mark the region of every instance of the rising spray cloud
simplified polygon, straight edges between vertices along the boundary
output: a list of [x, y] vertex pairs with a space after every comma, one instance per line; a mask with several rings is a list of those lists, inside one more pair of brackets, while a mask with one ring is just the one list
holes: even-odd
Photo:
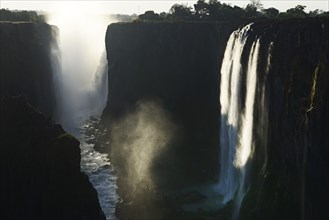
[[150, 188], [155, 188], [155, 186], [152, 177], [152, 166], [154, 165], [155, 159], [167, 150], [170, 146], [177, 131], [177, 128], [171, 119], [169, 113], [165, 111], [159, 101], [149, 100], [145, 101], [140, 101], [137, 105], [136, 110], [131, 113], [126, 115], [123, 119], [112, 125], [111, 132], [111, 149], [117, 163], [121, 163], [125, 169], [123, 172], [126, 176], [129, 183], [125, 183], [135, 189], [129, 189], [135, 191], [140, 189], [137, 188], [143, 186]]

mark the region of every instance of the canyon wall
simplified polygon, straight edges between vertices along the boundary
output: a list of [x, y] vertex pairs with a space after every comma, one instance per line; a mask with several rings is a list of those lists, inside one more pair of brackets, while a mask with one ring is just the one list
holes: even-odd
[[[103, 112], [102, 123], [108, 130], [106, 151], [111, 152], [112, 161], [119, 171], [119, 191], [123, 197], [125, 186], [131, 182], [123, 177], [130, 171], [129, 151], [124, 150], [128, 147], [134, 148], [134, 142], [127, 143], [131, 135], [129, 126], [133, 126], [134, 121], [127, 125], [121, 123], [140, 110], [140, 106], [151, 101], [159, 103], [175, 126], [173, 141], [168, 144], [168, 150], [158, 155], [153, 161], [150, 178], [154, 178], [156, 186], [174, 188], [217, 181], [219, 169], [219, 126], [220, 112], [219, 95], [220, 69], [227, 40], [231, 32], [247, 22], [225, 23], [137, 23], [112, 24], [108, 28], [106, 37], [107, 55], [109, 66], [109, 93], [107, 106]], [[328, 41], [328, 18], [309, 19], [255, 20], [241, 62], [242, 68], [247, 68], [247, 58], [252, 42], [258, 37], [260, 41], [260, 55], [257, 62], [258, 69], [253, 136], [255, 150], [249, 162], [252, 168], [248, 179], [251, 183], [251, 187], [242, 204], [241, 219], [295, 218], [310, 219], [314, 216], [319, 218], [327, 216], [326, 209], [328, 202], [328, 135], [329, 131], [328, 108]], [[151, 118], [157, 114], [157, 109], [144, 113]], [[125, 211], [138, 212], [129, 206]], [[246, 94], [241, 94], [242, 104]], [[121, 150], [127, 154], [115, 154]], [[116, 138], [119, 129], [120, 139]], [[123, 216], [129, 215], [122, 210]]]
[[1, 96], [1, 106], [0, 110], [1, 120], [0, 172], [1, 178], [0, 188], [1, 196], [0, 200], [1, 204], [0, 219], [106, 219], [98, 202], [97, 193], [89, 181], [87, 176], [80, 171], [80, 154], [79, 141], [64, 131], [60, 125], [56, 124], [42, 114], [38, 112], [22, 97], [11, 97]]
[[294, 218], [305, 219], [325, 219], [329, 216], [327, 210], [329, 186], [329, 140], [328, 136], [329, 126], [329, 18], [321, 19], [295, 19], [261, 22], [255, 24], [251, 33], [250, 39], [256, 37], [260, 38], [261, 50], [258, 62], [258, 84], [255, 108], [256, 113], [254, 134], [255, 144], [255, 153], [252, 161], [253, 167], [252, 186], [245, 201], [241, 216], [246, 219], [290, 219]]
[[44, 23], [18, 22], [0, 22], [0, 41], [1, 45], [0, 56], [0, 76], [1, 82], [0, 93], [1, 97], [0, 112], [1, 119], [0, 166], [1, 181], [0, 186], [1, 219], [106, 219], [98, 202], [97, 193], [89, 181], [87, 176], [80, 171], [80, 154], [79, 141], [65, 132], [59, 124], [55, 124], [49, 117], [55, 117], [57, 108], [53, 76], [51, 50], [56, 48], [52, 48], [56, 34], [57, 28]]
[[[140, 103], [152, 101], [160, 102], [163, 109], [169, 113], [171, 120], [175, 126], [175, 140], [172, 147], [168, 146], [168, 151], [159, 156], [160, 164], [154, 164], [153, 179], [159, 179], [159, 184], [166, 183], [170, 185], [185, 185], [215, 178], [218, 167], [219, 123], [219, 76], [220, 62], [223, 56], [227, 40], [231, 32], [239, 26], [236, 22], [229, 25], [221, 23], [159, 23], [123, 23], [111, 24], [108, 28], [106, 36], [106, 44], [109, 69], [109, 90], [108, 103], [103, 113], [103, 122], [110, 128], [119, 121], [136, 111]], [[114, 155], [114, 162], [123, 160]], [[156, 111], [150, 111], [149, 116], [156, 115]]]
[[0, 76], [1, 82], [0, 93], [4, 95], [22, 95], [26, 96], [27, 100], [40, 111], [48, 115], [54, 116], [56, 108], [56, 104], [52, 70], [50, 52], [54, 34], [56, 32], [56, 28], [45, 23], [19, 22], [0, 22], [0, 40], [1, 44], [0, 57], [0, 65], [1, 71]]

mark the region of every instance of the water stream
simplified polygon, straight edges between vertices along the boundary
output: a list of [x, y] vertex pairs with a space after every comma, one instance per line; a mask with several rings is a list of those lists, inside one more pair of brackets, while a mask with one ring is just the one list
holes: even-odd
[[115, 172], [110, 162], [107, 154], [100, 153], [94, 149], [96, 142], [96, 137], [99, 133], [104, 131], [98, 130], [97, 125], [99, 119], [95, 118], [91, 118], [85, 122], [80, 130], [80, 134], [77, 136], [80, 142], [81, 154], [81, 170], [89, 176], [89, 180], [97, 191], [101, 207], [105, 215], [107, 220], [115, 220], [115, 207], [118, 200], [118, 196], [116, 192], [117, 189]]
[[96, 128], [100, 116], [107, 102], [108, 81], [107, 74], [107, 63], [105, 51], [105, 44], [104, 39], [107, 26], [111, 21], [99, 15], [93, 15], [74, 9], [74, 11], [68, 10], [66, 16], [65, 11], [51, 16], [49, 23], [58, 26], [57, 41], [53, 43], [52, 54], [52, 66], [55, 74], [54, 79], [55, 84], [58, 109], [55, 117], [57, 121], [61, 123], [65, 130], [73, 135], [80, 141], [81, 155], [81, 170], [88, 175], [90, 181], [97, 191], [101, 207], [107, 219], [110, 220], [115, 219], [115, 207], [118, 197], [116, 193], [116, 176], [108, 158], [108, 154], [96, 152], [94, 148], [96, 142], [95, 138], [100, 131]]

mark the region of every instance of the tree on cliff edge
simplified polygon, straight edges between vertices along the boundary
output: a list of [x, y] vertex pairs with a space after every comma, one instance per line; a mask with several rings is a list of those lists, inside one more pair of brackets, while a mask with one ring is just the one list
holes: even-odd
[[172, 15], [173, 20], [185, 20], [189, 19], [192, 15], [192, 11], [191, 10], [192, 8], [185, 5], [179, 4], [175, 4], [171, 7], [170, 12]]
[[287, 15], [285, 16], [294, 17], [306, 17], [307, 15], [308, 14], [304, 11], [306, 7], [307, 6], [298, 5], [294, 8], [288, 9], [285, 14]]
[[246, 13], [246, 16], [249, 17], [258, 17], [261, 13], [262, 8], [263, 10], [263, 5], [261, 4], [259, 0], [251, 0], [251, 2], [247, 5], [245, 9]]

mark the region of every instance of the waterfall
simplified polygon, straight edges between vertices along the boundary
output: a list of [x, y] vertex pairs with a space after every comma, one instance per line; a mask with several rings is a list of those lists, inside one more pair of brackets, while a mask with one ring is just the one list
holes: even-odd
[[225, 52], [221, 70], [220, 98], [221, 112], [220, 141], [220, 173], [219, 190], [224, 196], [223, 202], [225, 203], [231, 200], [238, 187], [236, 179], [237, 179], [237, 173], [233, 163], [236, 152], [236, 147], [238, 143], [239, 106], [240, 102], [240, 81], [241, 69], [242, 67], [240, 61], [245, 43], [246, 43], [246, 35], [252, 25], [247, 25], [241, 30], [233, 32], [229, 38]]
[[260, 94], [259, 111], [261, 112], [259, 122], [259, 124], [257, 128], [259, 137], [262, 137], [260, 141], [262, 146], [263, 146], [263, 163], [260, 172], [264, 176], [266, 171], [267, 166], [268, 154], [267, 150], [268, 130], [268, 102], [266, 98], [266, 83], [268, 75], [270, 70], [272, 56], [272, 52], [274, 45], [272, 41], [269, 45], [267, 53], [267, 59], [265, 72], [264, 76], [262, 80], [263, 82], [261, 86]]
[[246, 184], [246, 175], [248, 167], [247, 162], [252, 157], [253, 145], [253, 120], [254, 104], [256, 87], [257, 75], [257, 63], [260, 44], [258, 39], [257, 41], [253, 43], [252, 48], [250, 52], [247, 73], [247, 80], [245, 108], [244, 112], [242, 116], [242, 121], [240, 130], [239, 141], [237, 148], [236, 156], [234, 162], [234, 166], [238, 168], [240, 173], [239, 180], [239, 188], [235, 204], [235, 210], [233, 219], [237, 219], [239, 215], [239, 211], [242, 203], [243, 198], [248, 190], [248, 186]]
[[[221, 113], [220, 138], [220, 175], [219, 182], [216, 189], [223, 195], [223, 204], [234, 199], [234, 203], [235, 213], [232, 218], [238, 218], [239, 210], [245, 194], [248, 190], [248, 185], [246, 181], [248, 172], [248, 160], [252, 157], [253, 147], [253, 121], [254, 105], [257, 77], [257, 63], [260, 45], [259, 40], [254, 41], [251, 47], [248, 59], [248, 65], [245, 73], [242, 67], [242, 55], [248, 38], [248, 34], [252, 27], [252, 23], [243, 28], [232, 33], [227, 44], [221, 69], [220, 97]], [[241, 91], [242, 77], [246, 73], [246, 91], [245, 102], [243, 106], [241, 94], [245, 91]]]

